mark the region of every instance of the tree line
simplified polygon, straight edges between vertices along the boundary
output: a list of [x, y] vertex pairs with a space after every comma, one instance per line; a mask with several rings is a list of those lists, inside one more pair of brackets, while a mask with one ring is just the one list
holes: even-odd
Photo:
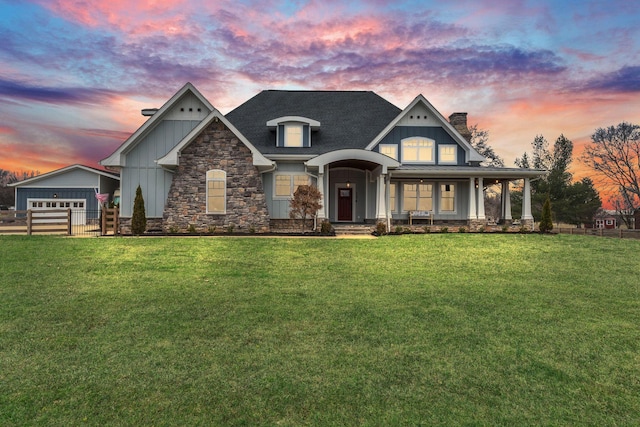
[[[610, 195], [608, 201], [616, 210], [626, 224], [630, 227], [633, 214], [640, 206], [640, 125], [623, 122], [615, 126], [596, 129], [578, 161], [594, 172], [593, 176], [574, 181], [569, 169], [573, 159], [573, 142], [561, 134], [556, 140], [552, 148], [543, 135], [537, 135], [531, 145], [532, 151], [516, 158], [515, 165], [521, 168], [530, 168], [547, 170], [548, 174], [531, 182], [532, 213], [534, 217], [540, 219], [545, 216], [545, 203], [548, 202], [552, 221], [577, 225], [590, 224], [602, 209], [602, 201], [596, 186], [596, 182], [601, 191]], [[486, 166], [502, 166], [504, 163], [488, 144], [488, 131], [478, 130], [477, 125], [471, 127], [471, 144], [487, 159]], [[499, 216], [500, 203], [499, 194], [489, 189], [486, 196], [487, 213], [492, 212], [495, 216]], [[516, 218], [521, 215], [522, 191], [512, 191], [511, 196], [512, 213]]]
[[14, 188], [7, 186], [9, 184], [27, 179], [32, 178], [40, 174], [40, 171], [18, 172], [6, 170], [0, 168], [0, 208], [7, 208], [15, 205], [15, 193]]

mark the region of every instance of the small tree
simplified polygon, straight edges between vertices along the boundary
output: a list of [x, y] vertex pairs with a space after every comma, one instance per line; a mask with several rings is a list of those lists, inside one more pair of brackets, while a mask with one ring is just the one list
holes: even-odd
[[312, 218], [322, 206], [320, 202], [323, 196], [317, 188], [317, 187], [309, 185], [300, 185], [296, 190], [290, 203], [290, 211], [289, 216], [293, 219], [300, 218], [302, 221], [302, 230], [304, 233], [305, 227], [306, 218]]
[[541, 220], [539, 225], [539, 229], [541, 233], [546, 233], [550, 232], [553, 228], [552, 215], [550, 198], [548, 196], [545, 201], [542, 209], [542, 213]]
[[144, 233], [146, 229], [146, 216], [143, 196], [142, 191], [140, 185], [138, 185], [135, 196], [132, 216], [131, 223], [131, 230], [134, 235], [139, 235]]

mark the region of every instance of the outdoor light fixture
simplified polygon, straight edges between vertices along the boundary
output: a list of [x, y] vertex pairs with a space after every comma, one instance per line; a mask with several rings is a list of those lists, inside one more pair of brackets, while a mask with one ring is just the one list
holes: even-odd
[[479, 183], [477, 177], [475, 180], [475, 188], [477, 189], [479, 187]]
[[58, 198], [58, 194], [56, 193], [54, 193], [53, 196], [53, 198]]

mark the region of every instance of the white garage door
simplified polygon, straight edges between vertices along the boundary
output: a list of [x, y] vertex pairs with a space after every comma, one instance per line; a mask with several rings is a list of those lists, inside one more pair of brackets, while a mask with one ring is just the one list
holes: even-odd
[[[35, 210], [43, 210], [64, 209], [71, 208], [72, 212], [72, 225], [86, 225], [86, 199], [27, 199], [27, 203], [28, 209]], [[33, 221], [39, 223], [45, 223], [47, 222], [46, 218], [43, 218]], [[60, 214], [52, 213], [51, 216], [59, 216]]]

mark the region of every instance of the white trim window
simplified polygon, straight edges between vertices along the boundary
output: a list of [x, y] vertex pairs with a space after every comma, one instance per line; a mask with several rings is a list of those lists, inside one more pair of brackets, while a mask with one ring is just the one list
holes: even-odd
[[405, 212], [417, 210], [429, 211], [433, 210], [433, 183], [402, 183], [402, 211]]
[[226, 214], [226, 171], [217, 169], [207, 171], [206, 176], [206, 214]]
[[455, 212], [456, 201], [455, 200], [455, 184], [449, 183], [441, 183], [440, 186], [440, 204], [439, 202], [441, 212]]
[[284, 147], [303, 147], [303, 125], [293, 124], [286, 124], [284, 128], [285, 132]]
[[420, 137], [412, 137], [401, 140], [402, 148], [402, 163], [416, 163], [431, 164], [435, 163], [434, 151], [435, 149], [435, 141], [431, 139]]
[[396, 201], [397, 188], [396, 183], [389, 183], [389, 211], [392, 212], [397, 212], [397, 199]]
[[438, 145], [439, 159], [439, 164], [457, 164], [457, 145]]
[[309, 176], [305, 174], [292, 174], [280, 173], [275, 175], [274, 180], [274, 198], [281, 199], [287, 199], [292, 198], [294, 193], [300, 185], [309, 185], [310, 181]]
[[379, 148], [379, 152], [384, 155], [385, 155], [395, 160], [398, 160], [398, 146], [395, 144], [380, 144]]

